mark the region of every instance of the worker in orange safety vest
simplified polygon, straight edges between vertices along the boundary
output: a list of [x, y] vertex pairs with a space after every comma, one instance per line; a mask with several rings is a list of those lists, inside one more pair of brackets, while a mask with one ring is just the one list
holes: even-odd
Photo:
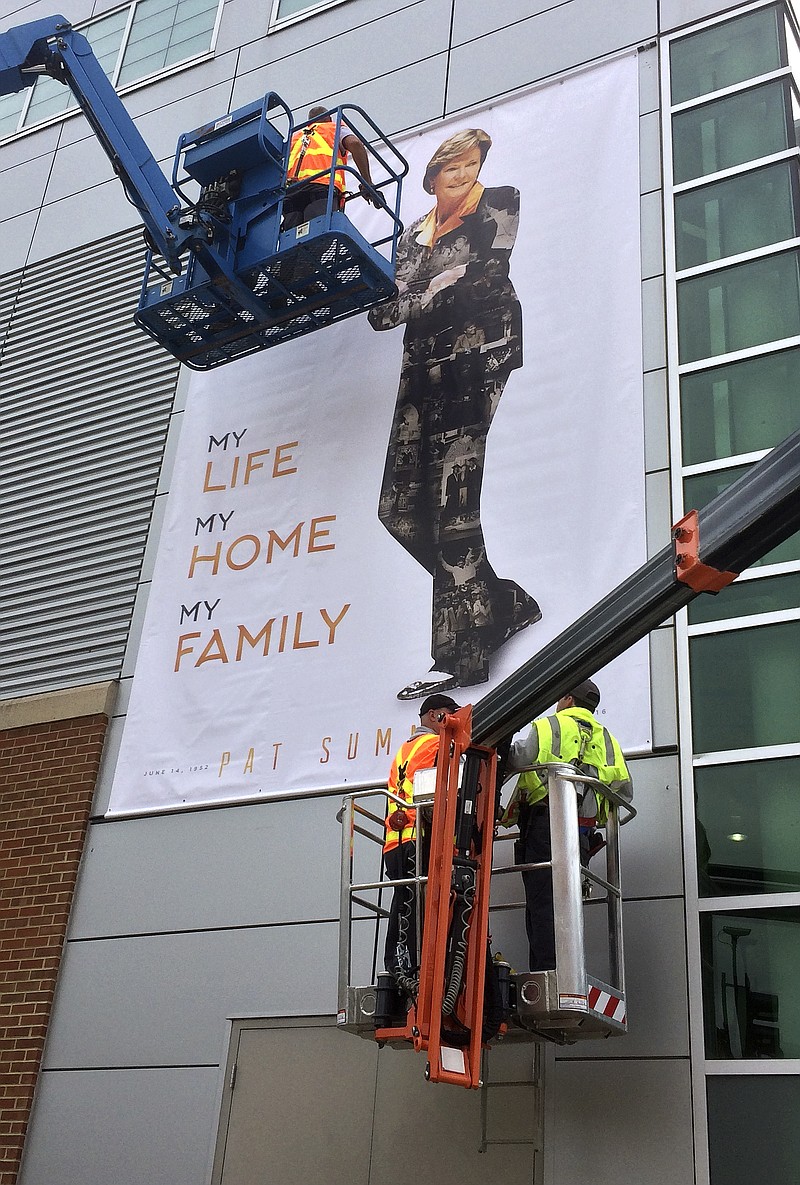
[[[361, 195], [368, 201], [377, 205], [364, 182], [372, 183], [368, 153], [361, 140], [342, 123], [335, 163], [336, 123], [324, 107], [314, 106], [309, 110], [308, 123], [292, 135], [287, 173], [287, 194], [284, 201], [282, 231], [293, 228], [326, 213], [331, 169], [336, 165], [334, 180], [335, 191], [334, 210], [342, 207], [347, 173], [340, 167], [348, 163], [348, 154], [352, 155], [354, 164], [363, 180], [360, 186]], [[292, 194], [292, 187], [297, 187], [299, 192]], [[306, 180], [314, 177], [318, 178], [312, 182]], [[299, 182], [307, 182], [300, 188]]]
[[[440, 733], [447, 716], [458, 710], [459, 705], [447, 695], [438, 693], [427, 696], [420, 708], [420, 727], [400, 747], [393, 761], [388, 780], [389, 791], [409, 804], [403, 808], [389, 798], [384, 847], [384, 864], [389, 879], [396, 880], [416, 876], [417, 812], [413, 805], [414, 775], [420, 770], [433, 767], [436, 763]], [[384, 956], [386, 970], [393, 974], [400, 988], [413, 995], [416, 985], [416, 898], [413, 886], [398, 886], [394, 890], [388, 921]], [[424, 832], [421, 874], [427, 872], [427, 855]]]

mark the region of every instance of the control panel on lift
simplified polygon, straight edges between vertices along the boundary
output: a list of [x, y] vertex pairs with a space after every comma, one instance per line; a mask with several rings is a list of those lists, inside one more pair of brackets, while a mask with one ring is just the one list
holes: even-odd
[[[404, 881], [387, 881], [382, 877], [383, 809], [396, 798], [385, 790], [362, 791], [346, 796], [341, 810], [342, 854], [338, 1023], [342, 1029], [382, 1043], [427, 1051], [427, 1078], [472, 1087], [480, 1086], [480, 1049], [494, 1042], [549, 1040], [562, 1044], [623, 1034], [627, 1031], [619, 847], [620, 826], [635, 816], [634, 809], [609, 789], [565, 764], [536, 767], [547, 778], [551, 831], [551, 860], [540, 865], [506, 863], [493, 857], [508, 845], [495, 839], [496, 793], [496, 753], [471, 743], [471, 709], [464, 708], [446, 719], [435, 771], [421, 771], [415, 780], [414, 803], [423, 822], [417, 829], [415, 874]], [[518, 919], [524, 933], [524, 902], [506, 899], [493, 907], [489, 895], [508, 876], [521, 887], [519, 873], [531, 868], [549, 868], [553, 880], [556, 968], [537, 972], [514, 970], [504, 959], [491, 957], [489, 929], [494, 908]], [[382, 930], [389, 913], [385, 896], [406, 885], [414, 891], [409, 906], [417, 911], [416, 981], [398, 986], [394, 976], [378, 970]], [[577, 801], [588, 785], [608, 799], [604, 876], [581, 865]], [[587, 939], [587, 912], [591, 911], [592, 944]], [[595, 925], [604, 911], [606, 926]]]
[[[148, 255], [136, 322], [178, 360], [195, 369], [209, 369], [355, 315], [396, 294], [394, 276], [402, 180], [408, 164], [361, 108], [339, 106], [316, 119], [330, 119], [336, 129], [331, 160], [336, 161], [343, 136], [358, 136], [370, 162], [371, 182], [345, 162], [292, 185], [293, 195], [311, 183], [328, 188], [326, 212], [289, 231], [282, 228], [289, 156], [293, 137], [302, 132], [284, 101], [273, 93], [180, 136], [170, 185], [139, 133], [84, 36], [59, 15], [21, 25], [0, 35], [0, 96], [31, 87], [42, 73], [69, 86], [144, 224]], [[358, 230], [335, 183], [343, 179], [368, 198], [372, 208]]]

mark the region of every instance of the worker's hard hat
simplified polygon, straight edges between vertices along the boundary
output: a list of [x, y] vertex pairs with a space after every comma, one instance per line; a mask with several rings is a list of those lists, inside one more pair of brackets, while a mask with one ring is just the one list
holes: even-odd
[[427, 697], [423, 702], [420, 708], [420, 717], [424, 716], [430, 711], [438, 709], [443, 709], [452, 712], [457, 711], [460, 706], [450, 697], [441, 693], [436, 693]]
[[574, 688], [566, 693], [572, 697], [576, 702], [581, 702], [587, 704], [590, 710], [594, 711], [599, 704], [601, 696], [598, 686], [590, 679], [588, 679], [574, 686]]

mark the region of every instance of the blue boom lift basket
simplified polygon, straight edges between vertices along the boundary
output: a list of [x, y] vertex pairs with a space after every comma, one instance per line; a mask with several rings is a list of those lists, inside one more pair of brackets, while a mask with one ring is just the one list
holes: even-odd
[[[42, 73], [70, 87], [144, 224], [149, 256], [136, 319], [140, 327], [183, 363], [197, 369], [209, 369], [356, 314], [396, 294], [394, 274], [402, 180], [408, 164], [359, 107], [336, 108], [317, 117], [334, 121], [333, 159], [338, 160], [341, 140], [353, 133], [361, 143], [370, 165], [371, 183], [346, 162], [292, 184], [293, 196], [312, 184], [327, 190], [326, 213], [290, 230], [281, 230], [292, 136], [299, 131], [286, 104], [275, 93], [180, 137], [170, 186], [96, 58], [87, 39], [58, 14], [0, 33], [0, 96], [31, 87]], [[345, 216], [335, 181], [351, 175], [376, 209], [369, 221], [381, 226], [370, 239]], [[181, 188], [191, 183], [192, 197]]]
[[[180, 137], [170, 186], [84, 37], [58, 14], [0, 33], [0, 96], [30, 87], [42, 73], [69, 86], [143, 223], [148, 250], [146, 271], [135, 319], [139, 326], [182, 363], [203, 371], [355, 315], [395, 294], [395, 257], [401, 224], [398, 207], [407, 163], [360, 107], [334, 108], [309, 123], [329, 119], [334, 123], [333, 161], [339, 160], [340, 141], [350, 134], [358, 137], [370, 166], [370, 182], [345, 162], [293, 183], [293, 196], [314, 183], [316, 196], [327, 187], [326, 213], [290, 230], [281, 227], [292, 136], [300, 133], [285, 102], [275, 93]], [[342, 213], [344, 202], [334, 182], [352, 176], [376, 210], [369, 223], [380, 223], [380, 230], [370, 239]], [[183, 189], [193, 185], [192, 197]]]
[[[368, 240], [342, 211], [332, 169], [318, 175], [312, 181], [327, 188], [327, 210], [317, 218], [281, 233], [290, 140], [298, 130], [282, 100], [272, 93], [262, 100], [179, 139], [173, 171], [173, 189], [213, 227], [213, 253], [194, 243], [183, 274], [170, 276], [154, 251], [149, 252], [136, 322], [182, 363], [196, 369], [209, 369], [345, 319], [395, 295], [394, 268], [397, 239], [402, 227], [399, 218], [400, 185], [408, 165], [360, 108], [349, 106], [328, 112], [336, 128], [335, 161], [340, 137], [358, 133], [370, 159], [374, 185], [366, 186], [377, 207], [369, 221], [380, 226], [378, 235]], [[182, 189], [181, 171], [201, 187], [201, 198], [191, 202]], [[283, 137], [268, 114], [277, 108], [287, 131]], [[335, 172], [349, 174], [362, 186], [362, 177], [348, 164]], [[306, 181], [291, 186], [294, 194], [310, 183]]]

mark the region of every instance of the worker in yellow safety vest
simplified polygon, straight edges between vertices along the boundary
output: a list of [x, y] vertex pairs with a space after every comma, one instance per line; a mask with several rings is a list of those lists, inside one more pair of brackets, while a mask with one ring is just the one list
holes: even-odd
[[[388, 780], [388, 790], [409, 805], [401, 806], [392, 799], [388, 800], [384, 849], [384, 865], [389, 879], [398, 880], [416, 876], [417, 811], [414, 806], [414, 775], [420, 770], [435, 767], [440, 733], [447, 716], [458, 710], [459, 705], [447, 695], [437, 693], [426, 698], [420, 708], [420, 726], [400, 747], [393, 761]], [[385, 966], [403, 990], [413, 992], [417, 973], [416, 958], [416, 897], [413, 886], [399, 886], [394, 889], [389, 915], [385, 947]], [[427, 854], [423, 832], [422, 875], [427, 871]]]
[[[335, 168], [333, 185], [336, 192], [333, 210], [340, 209], [343, 202], [347, 174], [342, 167], [348, 164], [348, 154], [352, 155], [354, 164], [362, 179], [360, 191], [365, 200], [377, 205], [364, 182], [372, 183], [368, 153], [362, 142], [345, 124], [341, 123], [338, 150], [336, 144], [336, 124], [324, 107], [314, 106], [308, 111], [309, 122], [294, 133], [291, 140], [287, 175], [287, 194], [284, 201], [282, 230], [288, 230], [326, 213], [331, 170]], [[292, 194], [293, 186], [298, 191]]]
[[[501, 820], [508, 827], [518, 824], [520, 832], [515, 862], [522, 864], [542, 863], [551, 859], [550, 821], [546, 778], [528, 767], [551, 762], [564, 762], [593, 777], [628, 801], [632, 800], [632, 782], [619, 742], [593, 715], [600, 702], [600, 691], [592, 680], [586, 679], [558, 700], [555, 714], [534, 721], [528, 736], [511, 745], [506, 771], [524, 770]], [[556, 968], [552, 879], [550, 868], [522, 871], [526, 900], [526, 926], [530, 951], [530, 970], [538, 971]], [[597, 828], [607, 821], [607, 801], [590, 788], [585, 791], [578, 783], [578, 806], [582, 864], [604, 845]]]

